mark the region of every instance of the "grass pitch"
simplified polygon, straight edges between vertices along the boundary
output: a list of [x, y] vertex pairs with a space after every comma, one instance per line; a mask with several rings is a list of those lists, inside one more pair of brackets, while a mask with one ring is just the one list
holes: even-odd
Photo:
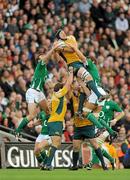
[[41, 171], [38, 169], [0, 169], [0, 180], [52, 180], [50, 179], [55, 180], [126, 180], [130, 179], [130, 169], [126, 170], [122, 169], [123, 170], [119, 170], [111, 171], [113, 170], [105, 171], [104, 171], [100, 169], [95, 169], [91, 171], [88, 171], [84, 169], [76, 171], [70, 171], [66, 169], [57, 169], [53, 171]]

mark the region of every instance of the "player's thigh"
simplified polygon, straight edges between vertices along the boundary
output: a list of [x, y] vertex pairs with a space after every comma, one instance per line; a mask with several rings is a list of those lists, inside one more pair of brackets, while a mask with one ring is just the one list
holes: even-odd
[[39, 147], [40, 149], [45, 148], [51, 145], [52, 143], [51, 137], [48, 135], [42, 135], [42, 137], [40, 141]]
[[82, 140], [78, 139], [80, 140], [76, 139], [78, 140], [74, 139], [73, 142], [73, 150], [76, 151], [80, 151]]
[[35, 103], [36, 102], [36, 98], [38, 95], [38, 91], [34, 90], [36, 89], [29, 88], [26, 93], [26, 101], [28, 104], [31, 103]]
[[62, 140], [61, 136], [51, 136], [52, 144], [54, 146], [58, 148], [60, 147], [61, 143], [61, 138]]
[[41, 144], [39, 142], [35, 142], [34, 150], [34, 154], [39, 154], [40, 152], [39, 144]]
[[101, 135], [96, 138], [96, 140], [99, 146], [103, 146], [102, 145], [105, 141], [106, 139], [109, 135], [108, 131], [104, 131]]
[[46, 114], [49, 114], [49, 107], [46, 99], [42, 99], [39, 103], [40, 108], [45, 111]]
[[89, 102], [87, 102], [89, 101], [85, 102], [85, 104], [83, 108], [83, 111], [85, 115], [90, 112], [93, 111], [95, 111], [93, 110], [97, 108], [97, 105]]
[[28, 109], [29, 115], [27, 116], [30, 116], [30, 120], [36, 116], [37, 112], [37, 105], [34, 103], [29, 103], [28, 105]]

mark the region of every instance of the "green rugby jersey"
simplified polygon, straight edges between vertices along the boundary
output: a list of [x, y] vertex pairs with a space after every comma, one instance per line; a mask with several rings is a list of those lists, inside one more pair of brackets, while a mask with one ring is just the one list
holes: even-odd
[[104, 106], [103, 105], [102, 109], [99, 114], [99, 118], [100, 120], [104, 120], [109, 126], [111, 121], [112, 120], [114, 119], [114, 112], [122, 112], [123, 111], [119, 106], [117, 103], [112, 100], [108, 100], [110, 101], [105, 101]]
[[41, 133], [43, 135], [48, 135], [48, 131], [47, 122], [47, 117], [44, 111], [42, 111], [38, 114], [38, 118], [41, 120], [42, 124], [42, 128]]
[[100, 85], [101, 81], [100, 77], [99, 72], [96, 66], [89, 57], [87, 60], [87, 70], [91, 75], [93, 78], [93, 80], [98, 84], [96, 85]]
[[37, 65], [35, 70], [31, 84], [31, 86], [30, 87], [34, 89], [39, 91], [43, 91], [43, 87], [47, 78], [48, 78], [48, 73], [46, 65], [44, 61], [42, 60], [40, 60]]

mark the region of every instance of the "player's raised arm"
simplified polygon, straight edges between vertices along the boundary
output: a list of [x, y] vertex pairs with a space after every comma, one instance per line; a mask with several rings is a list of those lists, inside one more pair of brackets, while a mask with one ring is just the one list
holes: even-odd
[[78, 82], [82, 89], [84, 93], [88, 96], [90, 95], [90, 90], [89, 90], [81, 79], [78, 79]]
[[67, 80], [64, 86], [68, 89], [66, 90], [69, 90], [72, 84], [73, 80], [73, 67], [69, 67], [69, 75]]
[[69, 69], [69, 75], [67, 80], [64, 86], [62, 83], [57, 83], [54, 88], [54, 91], [57, 98], [60, 98], [66, 95], [70, 89], [71, 87], [71, 85], [73, 81], [73, 69], [71, 66]]
[[57, 62], [61, 61], [66, 69], [67, 69], [67, 65], [65, 61], [64, 60], [57, 51], [54, 51], [53, 56], [54, 54], [54, 58]]
[[117, 122], [118, 121], [123, 118], [125, 114], [123, 110], [122, 112], [119, 112], [118, 115], [114, 116], [116, 117], [111, 121], [111, 126], [114, 126]]
[[59, 46], [59, 44], [57, 43], [55, 43], [52, 48], [53, 49], [49, 50], [44, 56], [43, 54], [39, 55], [38, 59], [39, 57], [39, 59], [44, 61], [45, 63], [48, 62], [49, 58], [51, 57], [53, 53]]

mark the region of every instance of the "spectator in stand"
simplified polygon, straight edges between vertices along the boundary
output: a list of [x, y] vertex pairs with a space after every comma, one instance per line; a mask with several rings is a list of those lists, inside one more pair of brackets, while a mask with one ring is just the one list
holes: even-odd
[[125, 169], [126, 168], [130, 168], [130, 134], [127, 134], [126, 139], [126, 141], [125, 142], [121, 144], [120, 158], [120, 162], [123, 163]]
[[120, 30], [124, 32], [127, 30], [128, 30], [129, 26], [127, 18], [125, 18], [125, 14], [121, 12], [119, 15], [119, 17], [117, 17], [115, 22], [115, 26], [117, 30]]
[[72, 142], [74, 133], [74, 129], [73, 125], [68, 125], [67, 127], [66, 125], [66, 130], [64, 132], [64, 136], [65, 142]]
[[78, 7], [80, 12], [84, 14], [88, 12], [90, 10], [91, 6], [90, 0], [81, 0], [79, 3]]

